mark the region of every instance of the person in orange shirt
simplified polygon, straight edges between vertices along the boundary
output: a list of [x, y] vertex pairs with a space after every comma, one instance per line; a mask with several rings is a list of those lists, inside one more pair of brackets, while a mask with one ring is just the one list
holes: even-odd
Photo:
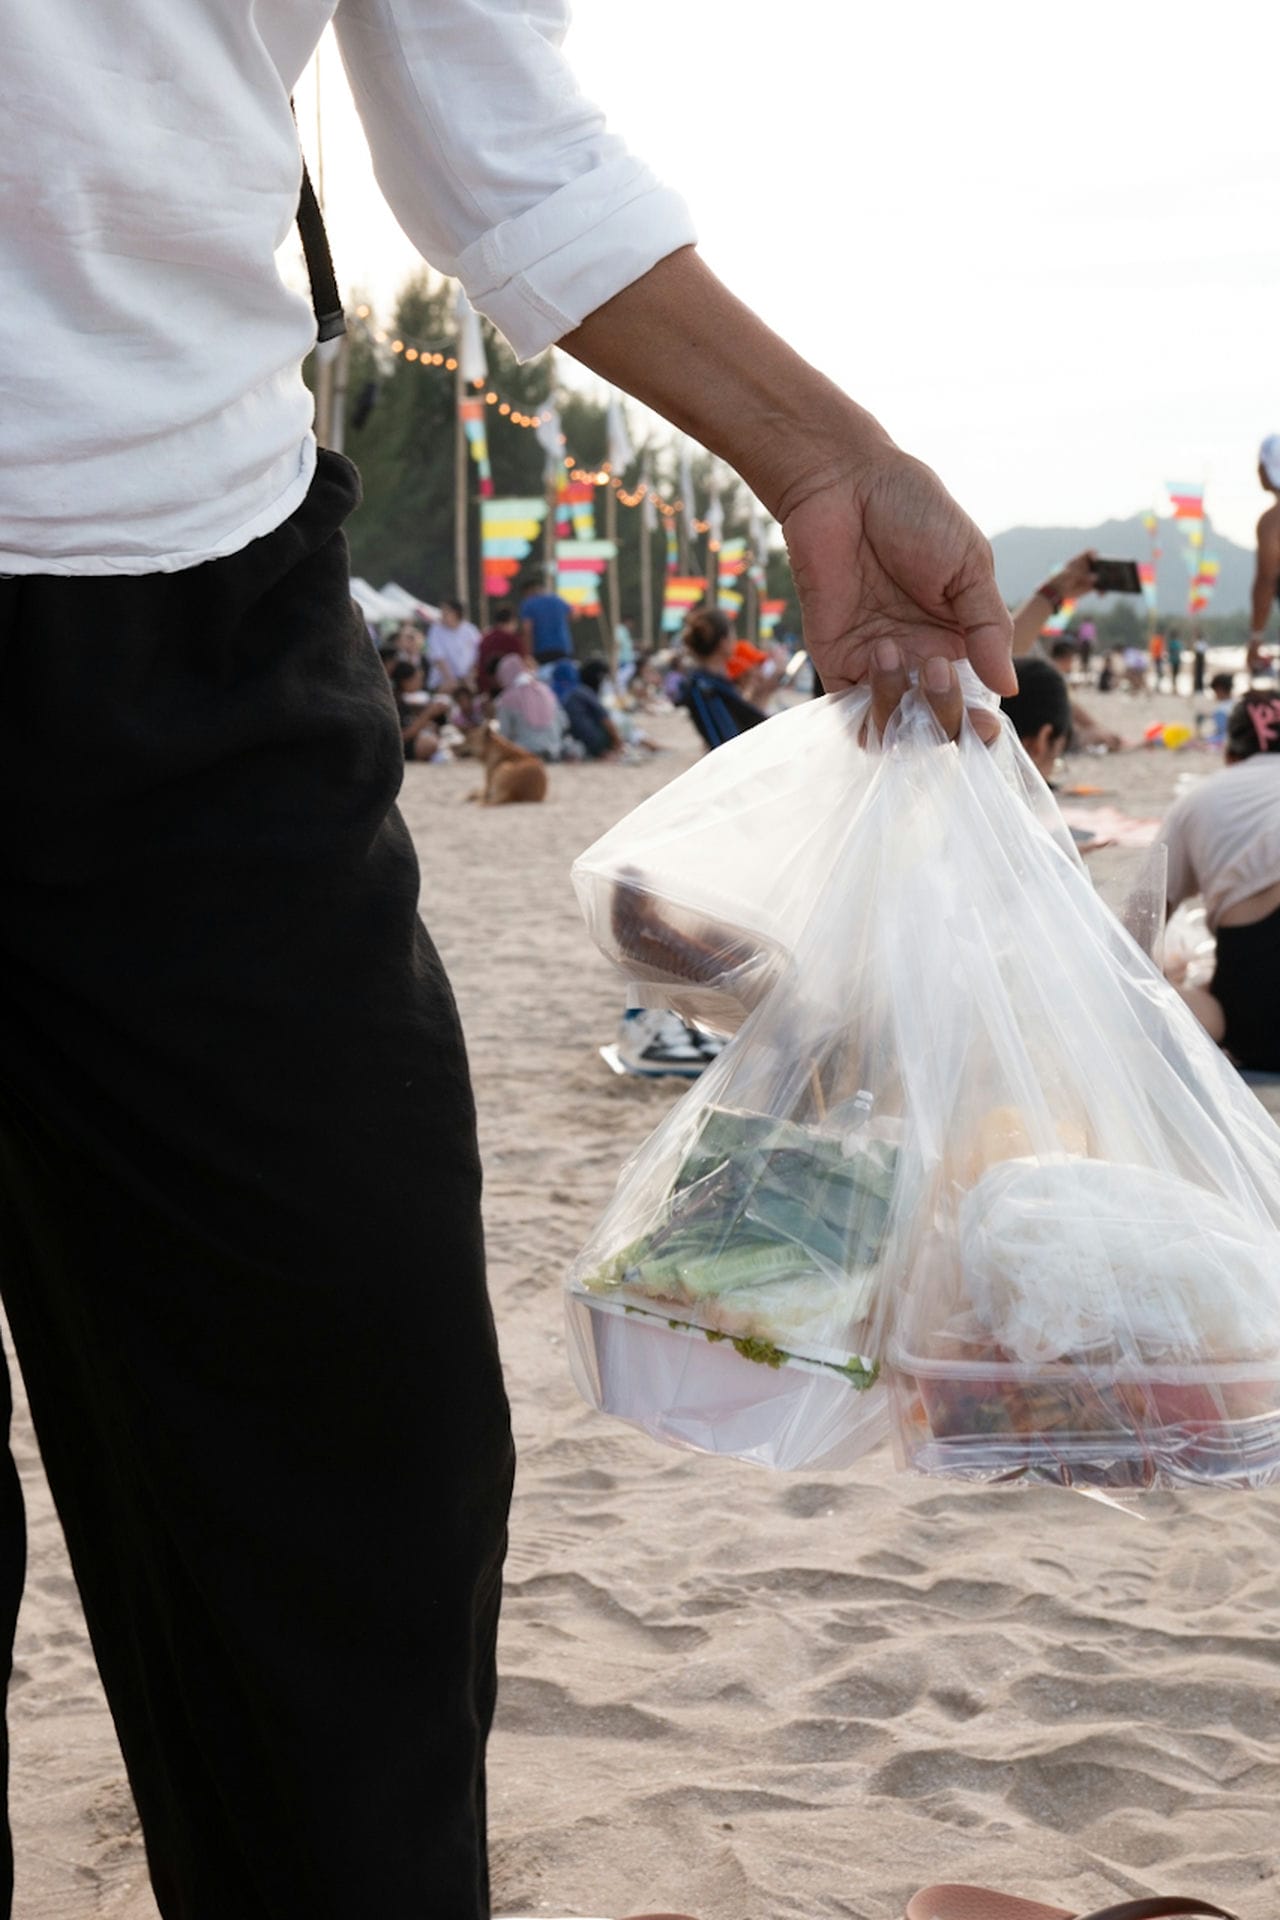
[[1151, 638], [1149, 649], [1154, 687], [1158, 691], [1161, 687], [1167, 660], [1166, 644], [1162, 635], [1156, 632]]
[[725, 674], [744, 698], [758, 704], [767, 699], [777, 675], [776, 664], [767, 651], [743, 639], [737, 639], [724, 667]]

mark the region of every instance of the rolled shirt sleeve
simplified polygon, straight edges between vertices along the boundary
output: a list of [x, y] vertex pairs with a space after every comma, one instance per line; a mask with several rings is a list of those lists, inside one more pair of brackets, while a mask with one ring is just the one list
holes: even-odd
[[568, 0], [341, 0], [334, 20], [338, 42], [382, 191], [404, 230], [432, 266], [460, 281], [473, 304], [498, 327], [522, 360], [543, 350], [661, 260], [696, 237], [686, 204], [606, 129], [601, 112], [581, 94], [560, 49], [569, 19]]

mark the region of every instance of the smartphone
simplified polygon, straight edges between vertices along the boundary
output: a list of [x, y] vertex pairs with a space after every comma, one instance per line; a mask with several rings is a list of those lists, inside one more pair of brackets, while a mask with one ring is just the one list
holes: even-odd
[[1092, 563], [1094, 590], [1100, 593], [1116, 593], [1137, 594], [1142, 591], [1137, 562], [1126, 560], [1095, 559]]

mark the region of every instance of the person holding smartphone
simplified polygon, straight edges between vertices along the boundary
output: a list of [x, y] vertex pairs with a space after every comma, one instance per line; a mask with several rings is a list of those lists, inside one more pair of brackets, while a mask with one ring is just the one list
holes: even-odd
[[[1050, 659], [1042, 640], [1043, 625], [1069, 600], [1075, 601], [1097, 590], [1098, 555], [1091, 548], [1075, 556], [1034, 591], [1013, 614], [1016, 654]], [[1069, 735], [1066, 744], [1081, 750], [1098, 747], [1111, 751], [1121, 751], [1126, 743], [1118, 733], [1108, 728], [1078, 702], [1071, 698]]]

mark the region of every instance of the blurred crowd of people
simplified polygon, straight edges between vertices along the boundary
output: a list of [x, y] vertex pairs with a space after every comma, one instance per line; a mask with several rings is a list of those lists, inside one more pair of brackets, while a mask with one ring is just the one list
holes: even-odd
[[645, 714], [682, 707], [708, 749], [765, 720], [784, 688], [794, 682], [806, 656], [782, 644], [758, 646], [737, 637], [725, 613], [700, 603], [672, 643], [650, 651], [637, 650], [625, 624], [615, 634], [612, 662], [602, 652], [583, 659], [575, 655], [572, 610], [549, 581], [527, 579], [516, 599], [495, 606], [490, 627], [482, 633], [456, 598], [444, 599], [436, 619], [408, 618], [372, 633], [392, 686], [407, 760], [444, 763], [465, 752], [473, 730], [493, 725], [509, 741], [549, 763], [577, 760], [632, 760], [659, 749], [643, 723]]
[[613, 665], [601, 654], [579, 661], [574, 654], [571, 608], [551, 587], [530, 579], [518, 600], [495, 607], [490, 628], [482, 634], [456, 598], [443, 600], [436, 620], [407, 619], [375, 636], [396, 703], [406, 760], [443, 763], [470, 751], [468, 741], [476, 730], [494, 726], [508, 741], [548, 763], [634, 758], [657, 749], [638, 716], [644, 703], [627, 694], [636, 669], [629, 643], [618, 647]]

